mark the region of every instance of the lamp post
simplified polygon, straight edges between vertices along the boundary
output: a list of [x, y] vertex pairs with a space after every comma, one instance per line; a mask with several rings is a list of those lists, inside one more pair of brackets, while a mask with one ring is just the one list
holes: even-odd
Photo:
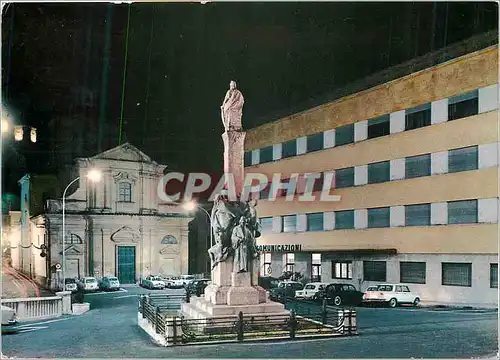
[[[62, 246], [62, 289], [64, 292], [65, 288], [66, 263], [65, 258], [65, 235], [66, 237], [65, 228], [65, 203], [66, 193], [70, 186], [80, 179], [81, 177], [79, 176], [69, 183], [66, 187], [63, 193], [62, 200]], [[99, 181], [101, 177], [101, 172], [95, 169], [91, 169], [85, 176], [94, 183]]]
[[211, 217], [207, 210], [202, 207], [195, 202], [193, 201], [186, 202], [188, 203], [183, 204], [184, 209], [188, 211], [192, 211], [197, 208], [198, 209], [202, 210], [207, 216], [209, 221], [210, 229], [210, 243], [212, 247], [213, 245], [213, 233]]

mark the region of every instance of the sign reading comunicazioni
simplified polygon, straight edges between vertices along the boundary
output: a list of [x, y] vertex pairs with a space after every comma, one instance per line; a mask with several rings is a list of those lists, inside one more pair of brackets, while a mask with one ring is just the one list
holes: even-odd
[[296, 244], [284, 244], [282, 245], [257, 245], [257, 247], [259, 251], [268, 252], [292, 252], [301, 251], [302, 245]]

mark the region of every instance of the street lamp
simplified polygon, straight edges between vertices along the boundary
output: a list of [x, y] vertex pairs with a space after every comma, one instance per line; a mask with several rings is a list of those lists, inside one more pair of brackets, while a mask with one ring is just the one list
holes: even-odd
[[[65, 235], [66, 237], [65, 230], [65, 203], [66, 193], [70, 186], [80, 179], [81, 177], [79, 176], [69, 183], [66, 187], [63, 193], [62, 202], [62, 230], [63, 234], [62, 239], [62, 280], [63, 292], [65, 289], [65, 273], [66, 275], [65, 268], [66, 263], [65, 260]], [[91, 181], [95, 183], [100, 181], [101, 177], [101, 172], [95, 169], [91, 169], [85, 176], [87, 178]]]
[[207, 210], [202, 207], [199, 205], [194, 201], [190, 201], [183, 204], [183, 208], [187, 211], [189, 212], [198, 209], [202, 210], [208, 217], [209, 222], [210, 226], [210, 243], [212, 247], [213, 245], [213, 233], [211, 217]]
[[9, 123], [7, 119], [3, 117], [2, 116], [1, 125], [1, 132], [2, 134], [6, 134], [9, 130]]

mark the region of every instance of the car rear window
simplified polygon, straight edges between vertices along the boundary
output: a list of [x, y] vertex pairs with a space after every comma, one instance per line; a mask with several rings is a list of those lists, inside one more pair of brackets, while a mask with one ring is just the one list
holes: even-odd
[[371, 287], [368, 287], [366, 291], [376, 291], [377, 289], [377, 287], [375, 286]]
[[117, 281], [119, 280], [115, 277], [110, 277], [109, 280], [112, 281]]
[[315, 285], [306, 285], [305, 289], [307, 290], [310, 289], [315, 289]]
[[67, 279], [69, 278], [65, 279], [65, 283], [68, 284], [72, 284], [76, 283], [76, 280], [74, 279]]
[[96, 281], [96, 279], [87, 279], [86, 278], [85, 283], [95, 283]]
[[391, 285], [381, 285], [379, 286], [378, 286], [377, 290], [380, 291], [393, 291], [393, 286]]

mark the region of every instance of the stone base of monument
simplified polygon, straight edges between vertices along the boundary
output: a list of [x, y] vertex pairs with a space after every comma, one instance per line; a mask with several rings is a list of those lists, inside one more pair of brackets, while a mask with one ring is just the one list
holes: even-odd
[[237, 273], [228, 272], [231, 262], [226, 262], [220, 264], [213, 272], [213, 283], [207, 286], [204, 297], [193, 297], [189, 303], [183, 303], [181, 307], [182, 314], [185, 318], [200, 320], [198, 330], [209, 328], [211, 323], [217, 323], [217, 319], [232, 317], [236, 320], [241, 311], [243, 314], [244, 318], [255, 316], [268, 316], [271, 325], [274, 317], [281, 322], [283, 315], [289, 315], [289, 311], [285, 309], [284, 305], [280, 303], [269, 301], [266, 290], [259, 286], [255, 286], [251, 285], [255, 278], [254, 274], [249, 272]]

